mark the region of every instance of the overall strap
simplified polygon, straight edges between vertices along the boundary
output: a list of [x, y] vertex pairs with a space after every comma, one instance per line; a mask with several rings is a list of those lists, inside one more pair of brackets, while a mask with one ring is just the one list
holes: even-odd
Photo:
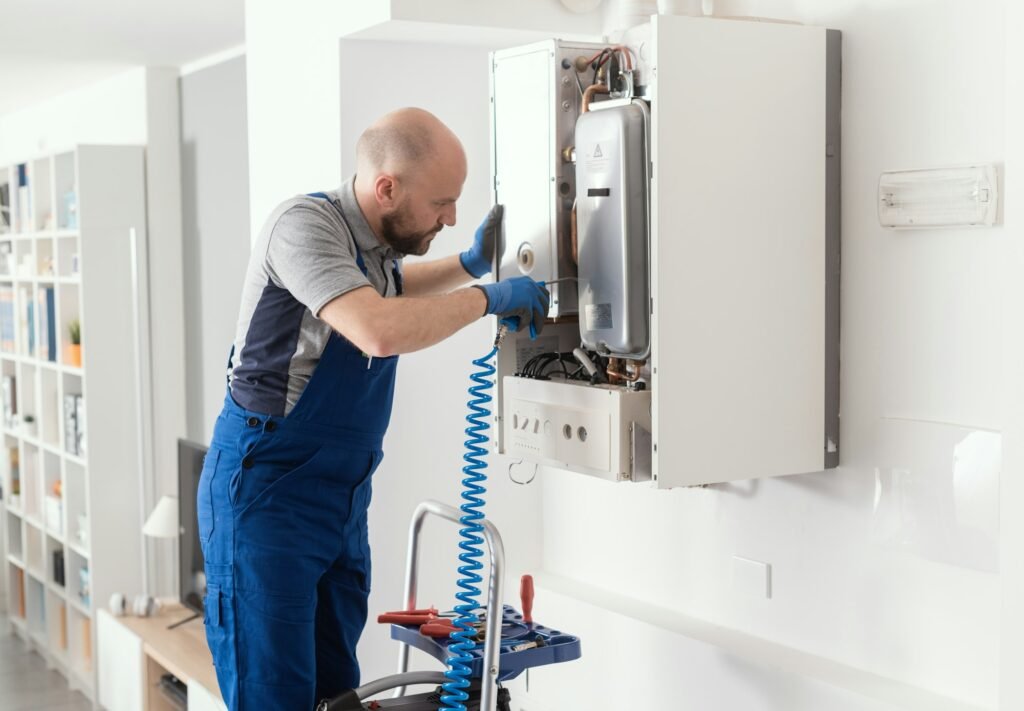
[[393, 277], [397, 296], [402, 296], [404, 292], [404, 282], [402, 273], [397, 259], [393, 259]]
[[232, 344], [227, 361], [226, 367], [226, 371], [225, 375], [227, 384], [230, 388], [231, 377], [232, 371], [232, 364], [233, 358], [235, 351], [235, 345], [233, 342]]

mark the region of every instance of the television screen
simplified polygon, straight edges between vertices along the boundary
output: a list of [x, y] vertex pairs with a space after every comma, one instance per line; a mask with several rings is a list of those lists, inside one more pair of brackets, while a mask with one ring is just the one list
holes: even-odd
[[206, 590], [206, 583], [203, 557], [200, 545], [196, 509], [196, 499], [199, 481], [207, 448], [195, 443], [179, 439], [178, 446], [179, 483], [178, 488], [180, 535], [179, 556], [179, 597], [182, 604], [200, 614], [203, 612], [203, 601]]

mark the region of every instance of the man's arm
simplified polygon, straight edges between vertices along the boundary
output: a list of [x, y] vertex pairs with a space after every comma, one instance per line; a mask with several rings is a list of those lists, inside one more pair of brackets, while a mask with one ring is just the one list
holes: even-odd
[[412, 352], [431, 346], [447, 338], [484, 315], [487, 307], [487, 298], [481, 289], [467, 288], [439, 296], [384, 298], [372, 287], [360, 287], [334, 299], [321, 309], [319, 317], [369, 355], [381, 357]]
[[441, 296], [383, 298], [371, 287], [359, 287], [331, 300], [320, 310], [318, 317], [347, 338], [368, 355], [382, 357], [411, 352], [436, 344], [485, 314], [495, 314], [518, 327], [529, 328], [531, 335], [540, 333], [549, 307], [549, 293], [541, 284], [523, 276], [496, 283], [458, 290]]
[[404, 295], [410, 297], [417, 297], [435, 294], [445, 294], [466, 284], [475, 279], [465, 270], [458, 254], [448, 257], [405, 266], [403, 270]]

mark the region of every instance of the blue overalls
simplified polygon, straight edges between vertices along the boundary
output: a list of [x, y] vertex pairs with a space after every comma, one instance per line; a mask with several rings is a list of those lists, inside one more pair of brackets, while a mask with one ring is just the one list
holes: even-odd
[[[197, 494], [197, 515], [207, 577], [204, 623], [224, 701], [232, 711], [313, 710], [316, 701], [359, 686], [359, 669], [354, 651], [366, 621], [370, 576], [367, 512], [371, 496], [371, 478], [382, 457], [382, 441], [390, 419], [398, 357], [370, 358], [339, 334], [332, 333], [310, 380], [293, 409], [283, 418], [241, 408], [228, 391], [204, 465]], [[393, 262], [396, 293], [403, 293], [398, 261]], [[356, 243], [357, 264], [365, 275], [368, 271]]]

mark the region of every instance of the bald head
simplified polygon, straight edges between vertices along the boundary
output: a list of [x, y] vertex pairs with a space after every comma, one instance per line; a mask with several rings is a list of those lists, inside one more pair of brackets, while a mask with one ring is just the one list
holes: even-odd
[[434, 115], [424, 110], [410, 107], [397, 110], [382, 116], [363, 132], [357, 143], [357, 174], [373, 178], [384, 172], [399, 177], [419, 177], [431, 167], [441, 163], [452, 167], [465, 165], [465, 156], [461, 143], [452, 131]]
[[443, 227], [455, 225], [455, 204], [466, 180], [467, 164], [464, 150], [456, 135], [434, 115], [422, 109], [404, 108], [384, 115], [364, 131], [357, 144], [357, 169], [354, 188], [359, 205], [378, 238], [404, 254], [425, 254], [433, 238]]

